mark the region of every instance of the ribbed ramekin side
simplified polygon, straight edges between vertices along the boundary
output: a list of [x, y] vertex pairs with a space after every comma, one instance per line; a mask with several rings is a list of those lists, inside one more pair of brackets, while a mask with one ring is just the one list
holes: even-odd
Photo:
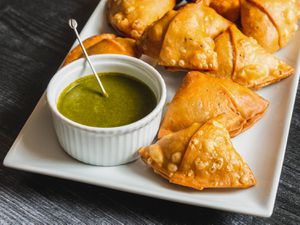
[[161, 111], [147, 124], [137, 129], [126, 132], [113, 134], [109, 135], [101, 133], [87, 131], [71, 125], [62, 120], [53, 114], [54, 127], [60, 144], [67, 153], [76, 159], [85, 163], [103, 166], [114, 166], [130, 162], [138, 158], [138, 149], [143, 146], [148, 145], [152, 142], [158, 130], [161, 117]]

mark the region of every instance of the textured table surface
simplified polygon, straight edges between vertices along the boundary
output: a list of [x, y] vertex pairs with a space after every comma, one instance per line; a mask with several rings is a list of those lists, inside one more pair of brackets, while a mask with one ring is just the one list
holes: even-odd
[[[273, 215], [269, 218], [261, 218], [178, 204], [74, 182], [9, 169], [0, 164], [0, 224], [161, 224], [293, 224], [300, 224], [300, 96], [298, 92], [287, 148]], [[98, 3], [96, 0], [0, 0], [0, 160], [2, 161], [20, 130], [29, 116], [46, 87], [48, 82], [62, 61], [74, 40], [74, 36], [66, 25], [67, 18], [76, 17], [81, 29]]]

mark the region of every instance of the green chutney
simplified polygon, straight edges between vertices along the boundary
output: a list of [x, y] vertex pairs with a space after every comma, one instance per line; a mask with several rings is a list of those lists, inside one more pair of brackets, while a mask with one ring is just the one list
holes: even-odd
[[122, 73], [103, 73], [98, 75], [100, 75], [102, 84], [110, 97], [104, 97], [101, 93], [100, 87], [94, 75], [89, 75], [78, 79], [66, 87], [60, 95], [57, 104], [58, 111], [66, 117], [71, 120], [81, 124], [96, 127], [116, 127], [132, 123], [141, 119], [151, 112], [155, 108], [157, 103], [155, 95], [149, 87], [140, 81]]

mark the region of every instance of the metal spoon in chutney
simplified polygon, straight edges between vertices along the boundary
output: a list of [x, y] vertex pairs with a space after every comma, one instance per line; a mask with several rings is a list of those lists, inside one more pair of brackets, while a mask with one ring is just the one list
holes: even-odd
[[144, 83], [125, 74], [119, 73], [103, 73], [101, 76], [101, 80], [106, 90], [109, 94], [109, 99], [99, 93], [99, 85], [93, 75], [90, 75], [80, 78], [69, 85], [63, 90], [59, 97], [57, 105], [58, 111], [66, 117], [71, 120], [81, 124], [96, 127], [116, 127], [126, 125], [132, 123], [141, 119], [147, 115], [156, 107], [157, 101], [152, 90]]

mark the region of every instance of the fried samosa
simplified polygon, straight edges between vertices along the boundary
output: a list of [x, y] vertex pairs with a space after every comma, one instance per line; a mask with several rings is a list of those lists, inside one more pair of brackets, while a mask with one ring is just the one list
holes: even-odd
[[[136, 42], [134, 39], [128, 38], [117, 37], [116, 35], [112, 34], [99, 34], [101, 35], [96, 35], [89, 38], [83, 41], [83, 45], [84, 45], [89, 55], [102, 54], [121, 54], [136, 57], [140, 57], [141, 54], [139, 53], [137, 49]], [[64, 65], [66, 65], [84, 56], [81, 48], [78, 44], [74, 49], [70, 51], [66, 58], [64, 62]]]
[[260, 45], [270, 52], [274, 52], [283, 47], [289, 42], [294, 35], [298, 27], [297, 23], [300, 15], [300, 10], [299, 3], [295, 0], [241, 0], [241, 17], [242, 29], [243, 33], [256, 39]]
[[213, 70], [217, 69], [217, 55], [214, 51], [214, 38], [228, 28], [231, 22], [225, 19], [214, 11], [214, 10], [199, 3], [191, 3], [184, 6], [177, 11], [171, 11], [165, 15], [165, 16], [148, 27], [141, 38], [138, 42], [139, 47], [143, 53], [152, 57], [158, 60], [158, 64], [166, 67], [172, 70]]
[[216, 10], [217, 12], [218, 13], [227, 19], [233, 22], [237, 21], [240, 15], [240, 0], [210, 0], [210, 2], [209, 6]]
[[218, 13], [227, 19], [233, 22], [237, 21], [240, 15], [240, 0], [195, 0], [191, 1], [194, 2], [201, 3], [214, 9]]
[[293, 74], [294, 69], [281, 60], [277, 58], [260, 46], [255, 39], [245, 36], [235, 25], [231, 25], [228, 30], [224, 32], [215, 39], [215, 50], [218, 56], [218, 70], [212, 72], [218, 77], [225, 77], [230, 78], [234, 81], [242, 85], [252, 89], [258, 89], [265, 86], [279, 81]]
[[216, 118], [208, 121], [202, 126], [196, 122], [187, 128], [170, 134], [165, 136], [156, 143], [147, 147], [140, 148], [139, 152], [143, 161], [153, 168], [155, 172], [167, 179], [172, 183], [194, 188], [200, 190], [207, 188], [246, 188], [256, 184], [255, 178], [250, 168], [242, 158], [235, 150], [232, 145], [229, 134], [224, 125], [220, 122], [221, 118]]
[[115, 0], [108, 0], [108, 19], [111, 25], [117, 30], [123, 34], [127, 36], [132, 38], [137, 39], [142, 35], [146, 27], [153, 23], [155, 21], [159, 19], [163, 16], [170, 10], [172, 10], [176, 3], [176, 0]]
[[210, 119], [222, 114], [225, 114], [222, 121], [225, 125], [230, 134], [231, 137], [233, 137], [250, 127], [258, 120], [262, 117], [268, 106], [269, 102], [251, 90], [234, 82], [230, 79], [217, 78], [207, 74], [193, 71], [188, 73], [184, 79], [180, 88], [169, 105], [159, 130], [158, 139], [170, 133], [178, 131], [187, 127], [196, 122], [202, 125], [203, 124]]

